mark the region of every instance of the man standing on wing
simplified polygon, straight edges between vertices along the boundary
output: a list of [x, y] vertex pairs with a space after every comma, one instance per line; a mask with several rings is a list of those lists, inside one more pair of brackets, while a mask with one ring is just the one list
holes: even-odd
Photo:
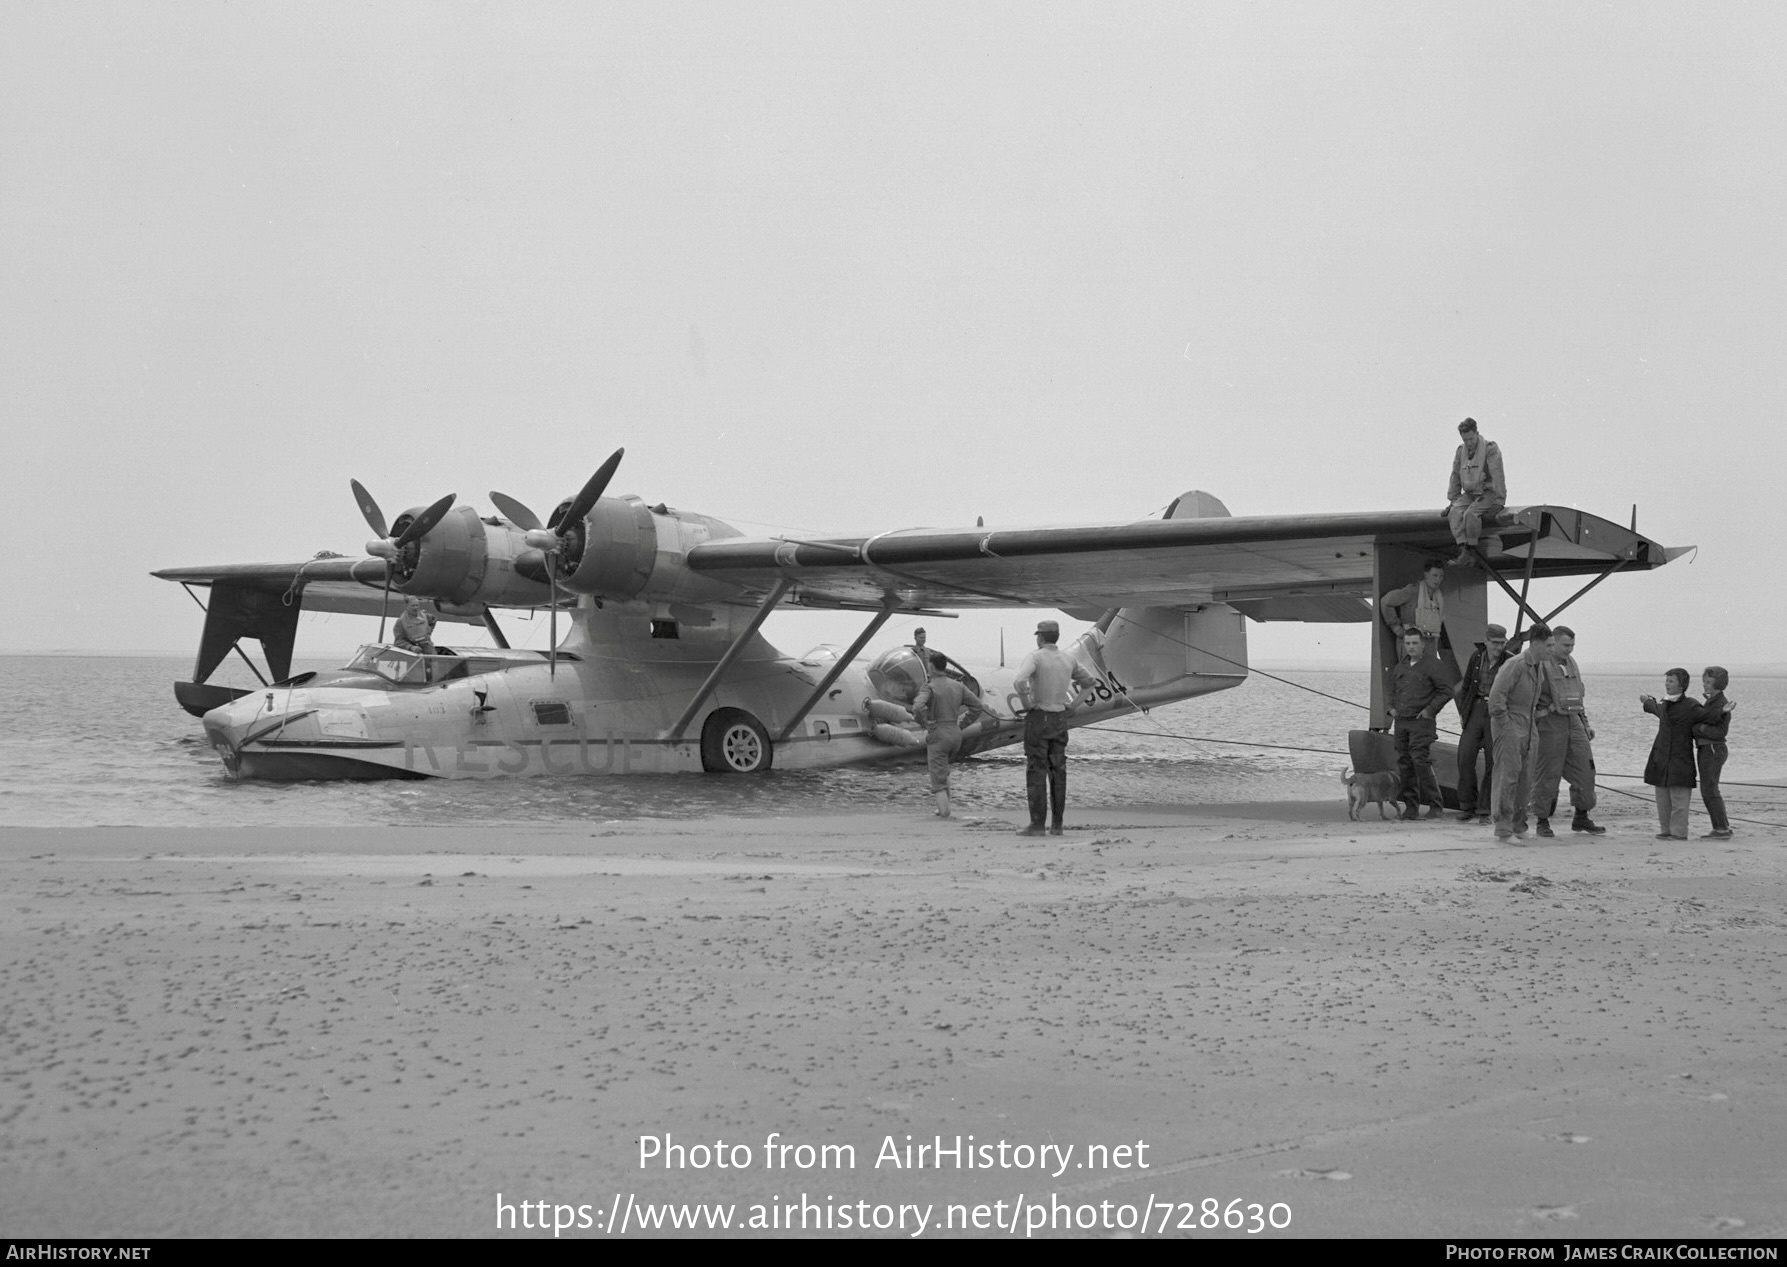
[[1037, 649], [1024, 658], [1014, 679], [1014, 687], [1026, 709], [1024, 740], [1027, 791], [1030, 824], [1018, 834], [1036, 837], [1045, 834], [1045, 813], [1052, 811], [1052, 824], [1046, 828], [1048, 834], [1062, 835], [1066, 792], [1067, 715], [1078, 694], [1073, 687], [1091, 688], [1097, 679], [1058, 648], [1059, 626], [1055, 620], [1042, 620], [1036, 628]]

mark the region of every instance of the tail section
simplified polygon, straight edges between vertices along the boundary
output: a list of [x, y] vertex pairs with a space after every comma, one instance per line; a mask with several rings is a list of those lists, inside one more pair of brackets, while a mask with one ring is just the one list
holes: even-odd
[[[1225, 604], [1213, 603], [1194, 608], [1138, 607], [1108, 611], [1074, 650], [1127, 694], [1132, 703], [1149, 706], [1239, 686], [1248, 674], [1246, 636], [1242, 614]], [[1229, 513], [1219, 498], [1196, 489], [1177, 498], [1168, 509], [1166, 518], [1228, 517]]]

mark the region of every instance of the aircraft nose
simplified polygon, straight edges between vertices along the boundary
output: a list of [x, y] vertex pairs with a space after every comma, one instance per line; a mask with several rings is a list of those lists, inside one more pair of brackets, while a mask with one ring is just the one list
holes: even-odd
[[221, 709], [207, 715], [204, 724], [207, 737], [213, 749], [222, 761], [229, 776], [233, 778], [239, 774], [240, 766], [240, 759], [237, 747], [226, 723], [213, 719]]

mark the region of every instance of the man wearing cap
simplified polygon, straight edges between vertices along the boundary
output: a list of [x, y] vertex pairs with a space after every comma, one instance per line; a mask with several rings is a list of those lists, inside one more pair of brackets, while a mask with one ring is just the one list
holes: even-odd
[[914, 642], [910, 644], [910, 649], [915, 652], [922, 670], [929, 676], [931, 665], [930, 658], [932, 654], [928, 649], [926, 643], [926, 631], [922, 626], [913, 630]]
[[[1493, 623], [1486, 626], [1486, 641], [1477, 645], [1454, 695], [1462, 723], [1462, 732], [1457, 755], [1457, 790], [1460, 821], [1478, 818], [1485, 824], [1491, 821], [1494, 780], [1494, 754], [1488, 707], [1488, 696], [1499, 670], [1509, 657], [1506, 628]], [[1484, 758], [1484, 774], [1480, 789], [1476, 769], [1479, 752]]]
[[1024, 740], [1027, 791], [1030, 824], [1018, 834], [1036, 836], [1045, 834], [1045, 813], [1052, 813], [1052, 823], [1046, 829], [1049, 834], [1062, 835], [1066, 793], [1067, 715], [1079, 695], [1073, 688], [1091, 688], [1097, 682], [1093, 675], [1058, 648], [1059, 626], [1055, 620], [1042, 620], [1036, 628], [1037, 648], [1023, 659], [1012, 684], [1026, 710]]
[[1448, 490], [1448, 516], [1452, 535], [1461, 548], [1453, 563], [1466, 565], [1474, 560], [1469, 548], [1482, 538], [1485, 518], [1489, 520], [1506, 505], [1506, 487], [1501, 453], [1497, 444], [1480, 437], [1475, 419], [1467, 417], [1457, 426], [1462, 442], [1456, 451]]

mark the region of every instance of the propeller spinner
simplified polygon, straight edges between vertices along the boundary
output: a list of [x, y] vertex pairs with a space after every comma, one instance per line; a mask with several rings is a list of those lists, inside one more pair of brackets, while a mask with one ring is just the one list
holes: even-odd
[[533, 550], [538, 550], [545, 564], [551, 593], [549, 662], [551, 676], [556, 675], [556, 619], [558, 607], [557, 582], [558, 565], [572, 534], [594, 507], [614, 475], [624, 455], [624, 447], [615, 451], [592, 475], [552, 527], [546, 527], [528, 507], [515, 498], [493, 490], [490, 495], [493, 502], [511, 522], [524, 531], [526, 543]]

